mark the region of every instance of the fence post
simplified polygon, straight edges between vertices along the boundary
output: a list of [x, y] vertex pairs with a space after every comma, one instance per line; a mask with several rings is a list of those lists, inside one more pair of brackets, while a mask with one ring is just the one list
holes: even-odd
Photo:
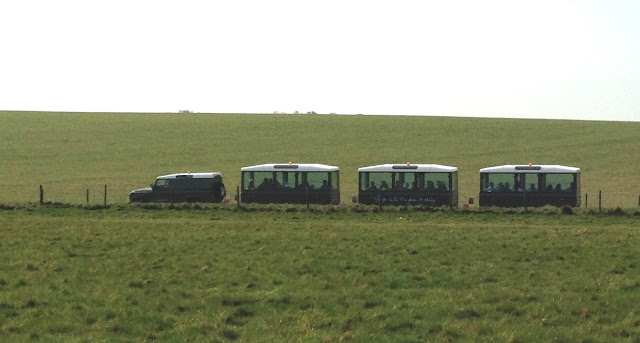
[[240, 189], [238, 185], [237, 187], [236, 195], [237, 197], [237, 208], [241, 207], [240, 206], [241, 199], [240, 198]]
[[308, 210], [310, 206], [309, 201], [309, 186], [308, 184], [305, 188], [305, 194], [306, 206]]
[[602, 192], [603, 191], [599, 190], [599, 212], [601, 212], [602, 208]]
[[44, 203], [44, 190], [42, 185], [40, 185], [39, 188], [39, 199], [40, 205], [43, 205]]
[[585, 208], [588, 208], [588, 193], [585, 193]]
[[89, 190], [87, 187], [86, 194], [86, 202], [88, 205], [89, 201]]
[[450, 207], [450, 210], [453, 210], [453, 189], [450, 183], [449, 191], [449, 195], [450, 199], [449, 203]]
[[107, 186], [105, 183], [104, 190], [104, 205], [106, 208], [107, 204]]
[[640, 194], [638, 197], [638, 206], [640, 206]]

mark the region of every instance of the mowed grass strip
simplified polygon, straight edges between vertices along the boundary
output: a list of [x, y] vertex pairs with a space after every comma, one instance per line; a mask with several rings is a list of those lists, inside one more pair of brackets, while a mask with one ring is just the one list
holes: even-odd
[[640, 192], [640, 123], [542, 120], [387, 116], [192, 114], [71, 113], [0, 112], [0, 155], [3, 159], [0, 175], [0, 203], [38, 202], [40, 184], [44, 186], [46, 202], [86, 203], [86, 189], [90, 191], [90, 203], [97, 204], [104, 202], [104, 185], [108, 185], [108, 203], [127, 203], [130, 190], [149, 185], [158, 175], [190, 171], [222, 171], [229, 191], [233, 194], [240, 181], [240, 168], [248, 165], [289, 161], [333, 164], [341, 168], [342, 199], [348, 201], [357, 193], [358, 167], [384, 163], [435, 163], [459, 167], [459, 201], [479, 195], [479, 168], [505, 164], [560, 164], [580, 167], [582, 171], [582, 195], [589, 194], [589, 208], [597, 207], [599, 190], [603, 193], [602, 205], [606, 208], [637, 208]]
[[626, 342], [640, 340], [640, 277], [637, 255], [640, 245], [636, 216], [568, 215], [392, 212], [372, 213], [251, 212], [189, 209], [156, 211], [124, 206], [101, 210], [44, 207], [0, 212], [0, 341], [148, 341], [255, 342], [311, 341], [322, 342], [514, 341], [557, 341]]

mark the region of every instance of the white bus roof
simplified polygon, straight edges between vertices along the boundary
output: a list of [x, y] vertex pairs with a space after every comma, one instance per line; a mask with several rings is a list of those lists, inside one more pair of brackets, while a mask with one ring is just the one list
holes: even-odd
[[339, 167], [335, 166], [320, 164], [308, 164], [304, 163], [300, 164], [281, 163], [279, 164], [264, 164], [252, 166], [242, 167], [241, 171], [288, 171], [311, 172], [326, 172], [339, 171]]
[[446, 166], [437, 164], [381, 164], [383, 165], [378, 165], [363, 167], [358, 169], [359, 172], [430, 172], [447, 173], [459, 171], [457, 167]]
[[497, 166], [484, 168], [480, 169], [480, 173], [580, 173], [580, 168], [557, 165], [504, 165], [502, 166]]
[[184, 173], [172, 174], [160, 176], [157, 177], [157, 179], [166, 179], [187, 178], [215, 178], [213, 177], [218, 176], [222, 177], [222, 174], [219, 172], [201, 172], [197, 173]]

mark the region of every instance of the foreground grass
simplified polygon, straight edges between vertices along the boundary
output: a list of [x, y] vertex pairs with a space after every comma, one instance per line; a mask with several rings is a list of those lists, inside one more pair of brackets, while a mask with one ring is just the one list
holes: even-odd
[[597, 194], [602, 189], [604, 208], [637, 208], [640, 191], [640, 123], [427, 117], [312, 115], [244, 115], [89, 113], [41, 113], [0, 111], [0, 156], [4, 157], [0, 175], [0, 203], [38, 202], [38, 185], [44, 185], [46, 202], [86, 203], [86, 190], [90, 189], [90, 203], [102, 203], [104, 185], [108, 185], [108, 203], [127, 203], [130, 190], [149, 185], [157, 175], [189, 171], [221, 171], [231, 194], [240, 182], [240, 168], [248, 165], [289, 161], [334, 164], [341, 168], [342, 199], [349, 201], [357, 193], [358, 167], [384, 163], [437, 163], [459, 167], [459, 201], [479, 195], [479, 169], [488, 166], [519, 163], [560, 164], [580, 167], [582, 171], [582, 195], [589, 194], [589, 207], [598, 207]]
[[0, 341], [75, 341], [330, 342], [341, 341], [364, 342], [479, 341], [531, 342], [536, 341], [634, 342], [640, 340], [640, 288], [638, 215], [567, 215], [390, 211], [381, 213], [325, 212], [246, 212], [220, 208], [159, 211], [126, 206], [117, 206], [98, 210], [42, 207], [0, 211]]

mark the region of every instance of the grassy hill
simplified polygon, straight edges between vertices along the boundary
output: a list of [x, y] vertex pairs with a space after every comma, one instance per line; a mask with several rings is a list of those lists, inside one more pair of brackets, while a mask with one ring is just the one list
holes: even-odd
[[[637, 201], [640, 193], [640, 123], [451, 118], [314, 115], [254, 115], [59, 113], [0, 112], [0, 327], [0, 342], [36, 341], [57, 342], [113, 341], [210, 342], [452, 342], [496, 341], [513, 342], [632, 342], [640, 341], [640, 269], [636, 258], [640, 247]], [[415, 211], [406, 208], [344, 207], [250, 206], [238, 209], [226, 204], [126, 205], [129, 190], [150, 184], [157, 175], [181, 171], [221, 171], [230, 190], [239, 183], [240, 167], [260, 163], [291, 161], [340, 165], [343, 199], [356, 195], [357, 167], [388, 162], [440, 163], [459, 167], [460, 198], [477, 196], [480, 167], [512, 163], [565, 164], [582, 168], [582, 192], [590, 194], [590, 208], [595, 207], [598, 189], [604, 192], [604, 206], [630, 208], [605, 214], [583, 209], [570, 216], [571, 211], [543, 208], [532, 213], [519, 210], [463, 211]], [[108, 184], [111, 207], [8, 205], [38, 201], [38, 185], [44, 185], [46, 201], [82, 204], [89, 188], [92, 204], [101, 203], [103, 186]]]
[[342, 197], [346, 200], [357, 193], [357, 168], [380, 163], [437, 163], [459, 167], [460, 199], [477, 196], [480, 167], [518, 163], [557, 164], [581, 167], [582, 173], [582, 194], [589, 193], [589, 207], [597, 206], [597, 191], [603, 190], [603, 207], [637, 207], [640, 193], [640, 123], [543, 120], [384, 116], [196, 114], [72, 113], [0, 112], [0, 155], [4, 157], [0, 174], [0, 202], [21, 203], [38, 201], [38, 185], [44, 185], [46, 201], [85, 203], [86, 189], [90, 189], [91, 202], [101, 202], [104, 185], [109, 185], [109, 202], [126, 203], [129, 190], [149, 185], [157, 175], [185, 171], [222, 171], [228, 188], [234, 191], [240, 180], [240, 167], [254, 164], [291, 161], [333, 164], [341, 168]]

